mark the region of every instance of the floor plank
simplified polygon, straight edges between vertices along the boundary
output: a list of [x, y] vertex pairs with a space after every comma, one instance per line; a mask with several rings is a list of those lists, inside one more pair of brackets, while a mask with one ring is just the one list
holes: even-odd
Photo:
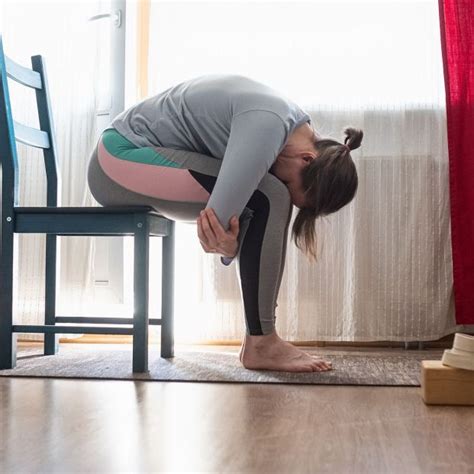
[[375, 387], [167, 382], [107, 381], [22, 378], [0, 378], [0, 473], [33, 472], [63, 473], [67, 472], [170, 471], [310, 473], [328, 472], [335, 473], [419, 473], [473, 473], [474, 407], [428, 407], [422, 401], [419, 387]]

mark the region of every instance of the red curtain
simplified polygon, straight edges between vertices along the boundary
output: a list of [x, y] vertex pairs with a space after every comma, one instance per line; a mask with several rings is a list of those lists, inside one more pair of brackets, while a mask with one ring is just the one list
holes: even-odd
[[439, 0], [439, 14], [446, 100], [449, 162], [449, 172], [453, 269], [456, 322], [460, 324], [474, 324], [474, 0]]

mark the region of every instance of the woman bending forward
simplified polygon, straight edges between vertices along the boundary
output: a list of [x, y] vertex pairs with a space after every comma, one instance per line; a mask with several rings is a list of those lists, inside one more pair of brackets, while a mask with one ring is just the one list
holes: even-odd
[[211, 74], [188, 80], [144, 100], [118, 115], [103, 132], [92, 154], [88, 169], [88, 182], [92, 195], [102, 206], [123, 205], [148, 205], [164, 216], [175, 221], [197, 222], [197, 235], [205, 252], [220, 254], [222, 265], [230, 265], [235, 258], [245, 315], [246, 333], [239, 356], [244, 368], [298, 372], [331, 370], [331, 363], [307, 354], [279, 337], [275, 329], [275, 309], [285, 262], [287, 236], [293, 205], [300, 208], [291, 229], [297, 248], [304, 241], [306, 255], [314, 259], [316, 255], [314, 226], [316, 218], [335, 212], [351, 201], [357, 190], [357, 173], [349, 151], [360, 146], [363, 134], [359, 129], [346, 128], [344, 144], [318, 136], [311, 124], [311, 117], [296, 104], [270, 87], [240, 75]]

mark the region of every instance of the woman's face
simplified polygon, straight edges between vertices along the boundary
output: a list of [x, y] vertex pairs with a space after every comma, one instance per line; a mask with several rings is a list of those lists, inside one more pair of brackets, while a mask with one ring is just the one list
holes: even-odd
[[317, 154], [314, 145], [317, 136], [316, 132], [309, 123], [304, 123], [292, 132], [285, 146], [270, 169], [288, 188], [291, 196], [292, 203], [300, 209], [309, 205], [305, 201], [305, 197], [303, 188], [302, 171], [316, 158]]
[[305, 197], [302, 181], [301, 175], [297, 175], [294, 180], [287, 183], [287, 187], [288, 187], [293, 205], [301, 209], [301, 208], [306, 206]]
[[287, 187], [290, 193], [292, 204], [301, 209], [303, 207], [307, 206], [303, 185], [302, 173], [305, 168], [310, 164], [314, 157], [310, 155], [297, 157], [280, 154], [271, 169], [271, 170]]

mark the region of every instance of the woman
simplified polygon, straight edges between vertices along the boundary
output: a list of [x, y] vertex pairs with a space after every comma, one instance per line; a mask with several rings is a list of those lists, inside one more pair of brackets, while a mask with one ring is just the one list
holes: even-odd
[[357, 189], [357, 173], [349, 151], [360, 146], [363, 131], [347, 128], [344, 144], [317, 136], [311, 125], [311, 117], [294, 103], [271, 88], [249, 78], [238, 75], [211, 74], [188, 80], [144, 100], [118, 115], [103, 133], [91, 157], [88, 172], [88, 182], [94, 198], [102, 205], [150, 205], [167, 218], [188, 222], [197, 222], [197, 233], [204, 252], [221, 254], [221, 262], [227, 266], [236, 258], [246, 324], [246, 333], [239, 356], [244, 368], [295, 372], [331, 370], [330, 362], [313, 357], [280, 338], [275, 332], [275, 308], [285, 262], [287, 235], [293, 204], [300, 209], [292, 229], [296, 246], [304, 236], [306, 254], [314, 258], [316, 254], [314, 223], [316, 218], [336, 211], [351, 201]]

